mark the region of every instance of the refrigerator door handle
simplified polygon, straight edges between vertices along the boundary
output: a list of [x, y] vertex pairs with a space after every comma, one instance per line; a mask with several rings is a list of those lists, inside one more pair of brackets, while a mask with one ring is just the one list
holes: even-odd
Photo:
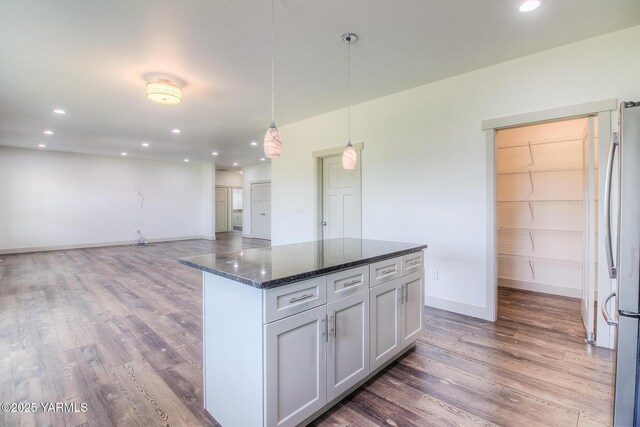
[[612, 242], [611, 215], [611, 193], [612, 181], [613, 167], [616, 149], [618, 145], [618, 134], [614, 133], [609, 149], [606, 174], [605, 179], [604, 204], [604, 231], [605, 245], [608, 267], [609, 277], [614, 280], [617, 276], [617, 269], [614, 264]]
[[603, 302], [601, 307], [601, 311], [604, 318], [607, 324], [611, 326], [617, 326], [618, 324], [618, 320], [614, 320], [610, 315], [607, 309], [607, 305], [611, 299], [612, 299], [616, 296], [616, 292], [612, 292]]

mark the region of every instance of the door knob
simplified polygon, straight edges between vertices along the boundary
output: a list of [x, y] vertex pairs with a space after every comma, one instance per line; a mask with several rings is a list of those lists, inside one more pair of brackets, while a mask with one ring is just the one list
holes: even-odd
[[321, 224], [322, 226], [326, 226], [327, 224], [326, 220], [325, 222], [324, 220]]

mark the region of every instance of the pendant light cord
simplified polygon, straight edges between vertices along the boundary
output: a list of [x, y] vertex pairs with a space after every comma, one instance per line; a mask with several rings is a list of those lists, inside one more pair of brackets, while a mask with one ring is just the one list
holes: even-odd
[[275, 80], [274, 73], [274, 55], [275, 45], [274, 38], [275, 40], [274, 31], [274, 0], [272, 0], [271, 3], [271, 63], [271, 101], [272, 119], [272, 123], [275, 123], [275, 113], [274, 90], [275, 86], [274, 81]]
[[350, 54], [351, 38], [349, 38], [348, 41], [348, 99], [349, 103], [348, 112], [348, 143], [350, 143], [351, 119], [350, 111], [351, 107], [351, 92], [350, 85], [351, 75]]

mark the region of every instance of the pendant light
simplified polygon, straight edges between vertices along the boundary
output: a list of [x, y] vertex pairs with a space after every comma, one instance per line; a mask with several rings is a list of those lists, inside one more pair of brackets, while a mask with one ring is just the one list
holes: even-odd
[[281, 138], [280, 133], [275, 124], [275, 114], [274, 91], [274, 21], [274, 0], [272, 0], [271, 3], [271, 105], [272, 121], [270, 126], [266, 131], [263, 144], [264, 148], [265, 157], [273, 159], [280, 158], [282, 149]]
[[[357, 153], [351, 142], [350, 136], [351, 124], [351, 117], [350, 115], [351, 103], [349, 103], [348, 112], [348, 142], [343, 152], [342, 161], [343, 168], [350, 170], [355, 169], [357, 162]], [[343, 42], [344, 40], [348, 46], [348, 90], [349, 102], [350, 100], [350, 82], [351, 76], [350, 53], [350, 48], [351, 44], [356, 42], [358, 39], [357, 35], [353, 33], [346, 33], [342, 35]]]

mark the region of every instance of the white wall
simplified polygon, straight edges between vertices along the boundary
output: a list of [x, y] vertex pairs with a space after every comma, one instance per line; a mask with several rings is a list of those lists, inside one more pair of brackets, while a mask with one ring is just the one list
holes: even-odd
[[242, 174], [240, 174], [240, 171], [215, 171], [216, 181], [216, 186], [228, 186], [237, 188], [242, 187], [243, 181]]
[[203, 237], [211, 240], [215, 240], [215, 187], [216, 183], [215, 166], [214, 164], [206, 164], [201, 166], [201, 198], [200, 202], [201, 210], [201, 233]]
[[243, 185], [242, 183], [243, 191], [243, 235], [247, 237], [251, 237], [251, 182], [266, 181], [271, 180], [271, 162], [264, 162], [258, 164], [247, 166], [243, 168]]
[[[136, 230], [140, 230], [149, 241], [212, 236], [211, 228], [203, 216], [212, 214], [212, 202], [208, 209], [202, 205], [207, 193], [212, 191], [214, 180], [211, 165], [195, 165], [134, 159], [0, 147], [0, 252], [86, 246], [137, 241]], [[138, 188], [144, 196], [144, 203], [141, 208], [142, 199], [138, 194]]]
[[[483, 120], [615, 97], [622, 99], [640, 99], [638, 72], [640, 68], [640, 25], [632, 28], [514, 60], [374, 100], [352, 107], [352, 142], [365, 142], [362, 159], [363, 237], [368, 238], [428, 243], [426, 269], [439, 268], [439, 279], [433, 282], [427, 273], [426, 304], [489, 319], [486, 299], [487, 279], [487, 182], [486, 140], [480, 124]], [[346, 109], [280, 127], [284, 147], [282, 157], [272, 163], [272, 243], [277, 244], [314, 239], [315, 190], [312, 151], [345, 145]]]

